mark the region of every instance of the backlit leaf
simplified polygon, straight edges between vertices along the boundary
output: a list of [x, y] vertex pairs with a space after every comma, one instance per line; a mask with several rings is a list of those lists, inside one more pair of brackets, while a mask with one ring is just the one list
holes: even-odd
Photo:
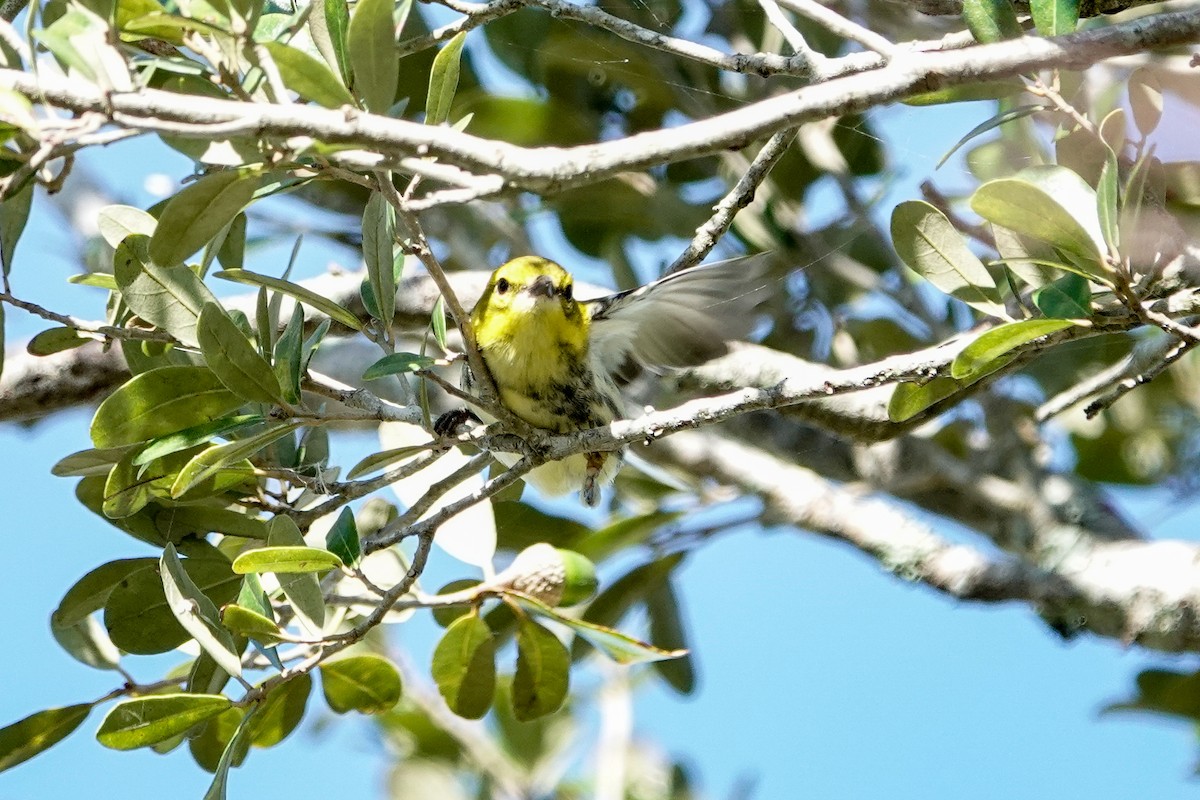
[[402, 693], [401, 678], [395, 666], [385, 658], [377, 655], [358, 655], [334, 660], [323, 663], [320, 668], [323, 693], [332, 711], [341, 714], [352, 711], [369, 714], [383, 713], [392, 709], [398, 701]]
[[271, 405], [284, 405], [280, 383], [267, 361], [258, 353], [244, 333], [219, 304], [211, 303], [205, 305], [199, 316], [196, 332], [199, 345], [208, 366], [225, 386], [246, 400]]
[[298, 725], [303, 717], [312, 687], [312, 676], [303, 672], [274, 687], [269, 691], [265, 699], [250, 719], [248, 733], [251, 743], [258, 747], [270, 747], [276, 745], [289, 735]]
[[200, 312], [205, 304], [216, 302], [214, 296], [190, 268], [181, 265], [157, 266], [146, 262], [146, 239], [136, 234], [119, 244], [114, 254], [114, 273], [123, 301], [138, 316], [167, 332], [183, 343], [193, 347], [197, 345], [195, 329]]
[[495, 642], [491, 631], [475, 610], [458, 618], [448, 626], [434, 652], [431, 673], [447, 705], [459, 716], [470, 719], [480, 719], [491, 706], [496, 687]]
[[[114, 587], [105, 602], [104, 623], [114, 644], [126, 652], [137, 654], [151, 654], [167, 652], [191, 638], [188, 632], [180, 625], [167, 602], [162, 581], [156, 568], [152, 566], [131, 573]], [[217, 606], [230, 602], [237, 594], [241, 581], [225, 560], [188, 558], [183, 564], [184, 569], [195, 585]]]
[[570, 654], [553, 633], [525, 615], [519, 615], [517, 631], [517, 662], [511, 690], [513, 714], [520, 721], [530, 721], [552, 713], [561, 707], [567, 696], [569, 685]]
[[41, 753], [66, 737], [81, 725], [91, 711], [92, 704], [85, 703], [58, 708], [48, 709], [34, 713], [13, 724], [0, 728], [0, 773]]
[[958, 380], [972, 382], [1008, 363], [1011, 358], [1006, 358], [1012, 351], [1036, 339], [1078, 325], [1075, 321], [1063, 319], [1029, 319], [998, 326], [980, 335], [957, 355], [951, 365], [951, 376]]
[[349, 507], [344, 507], [326, 535], [326, 549], [343, 563], [348, 566], [355, 566], [362, 556], [360, 539], [354, 515]]
[[159, 569], [168, 606], [182, 626], [224, 671], [234, 676], [241, 676], [240, 650], [235, 644], [232, 635], [221, 624], [217, 607], [199, 588], [186, 573], [173, 544], [168, 543], [160, 561]]
[[399, 60], [396, 45], [393, 13], [395, 6], [393, 0], [359, 0], [350, 19], [347, 32], [347, 50], [354, 81], [354, 90], [369, 111], [382, 114], [390, 108], [395, 98], [398, 81]]
[[109, 711], [97, 733], [97, 739], [104, 746], [119, 750], [130, 750], [159, 742], [186, 731], [198, 723], [222, 713], [232, 706], [232, 700], [222, 695], [186, 694], [167, 694], [137, 698], [120, 702]]
[[171, 496], [177, 498], [222, 470], [245, 460], [303, 424], [299, 421], [291, 421], [246, 438], [234, 440], [223, 444], [211, 446], [191, 459], [180, 471], [171, 488]]
[[270, 546], [244, 551], [233, 562], [233, 571], [239, 574], [272, 572], [270, 573], [307, 573], [328, 571], [342, 566], [342, 560], [329, 551], [305, 546]]
[[150, 241], [149, 254], [155, 265], [172, 266], [181, 263], [211, 240], [249, 204], [259, 183], [259, 175], [237, 170], [227, 170], [209, 174], [188, 186], [169, 200], [159, 217], [157, 227]]
[[980, 260], [969, 249], [958, 232], [938, 209], [922, 201], [907, 201], [898, 205], [892, 213], [891, 232], [896, 251], [908, 266], [944, 292], [993, 317], [1008, 318], [995, 280]]
[[242, 399], [227, 390], [208, 368], [189, 366], [166, 366], [144, 372], [130, 379], [101, 403], [92, 420], [91, 433], [93, 444], [98, 448], [109, 448], [149, 440], [219, 419], [242, 404]]
[[[321, 62], [304, 52], [281, 42], [271, 41], [264, 44], [278, 68], [285, 85], [305, 99], [311, 100], [328, 109], [354, 105], [354, 99], [334, 74]], [[321, 12], [313, 11], [314, 17]]]

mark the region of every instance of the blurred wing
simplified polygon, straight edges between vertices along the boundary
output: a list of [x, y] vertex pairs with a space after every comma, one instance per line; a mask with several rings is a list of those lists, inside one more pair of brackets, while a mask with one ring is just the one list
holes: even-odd
[[750, 331], [753, 323], [752, 309], [761, 300], [759, 279], [767, 267], [767, 256], [759, 255], [703, 265], [672, 274], [637, 289], [586, 302], [591, 318], [590, 347], [593, 360], [611, 374], [623, 369], [630, 358], [650, 367], [681, 367], [701, 363], [726, 352], [726, 341], [740, 338]]

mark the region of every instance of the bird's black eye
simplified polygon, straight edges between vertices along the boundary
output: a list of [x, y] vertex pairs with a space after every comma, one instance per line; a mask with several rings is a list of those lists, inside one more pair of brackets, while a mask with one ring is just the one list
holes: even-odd
[[496, 291], [500, 294], [505, 294], [510, 287], [509, 281], [504, 278], [500, 278], [495, 285]]
[[572, 300], [573, 296], [573, 284], [568, 284], [561, 289], [561, 293], [562, 297], [566, 300]]

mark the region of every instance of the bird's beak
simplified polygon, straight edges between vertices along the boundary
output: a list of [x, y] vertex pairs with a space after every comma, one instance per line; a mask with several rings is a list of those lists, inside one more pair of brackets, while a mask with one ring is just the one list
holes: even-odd
[[527, 291], [529, 295], [536, 298], [543, 297], [548, 299], [553, 297], [555, 293], [555, 287], [550, 277], [545, 275], [540, 275], [528, 286]]

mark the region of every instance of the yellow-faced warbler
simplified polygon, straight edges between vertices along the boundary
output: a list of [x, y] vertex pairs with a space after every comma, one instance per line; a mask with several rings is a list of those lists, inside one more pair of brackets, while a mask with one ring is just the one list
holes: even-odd
[[[531, 425], [561, 434], [606, 425], [624, 415], [618, 375], [628, 374], [634, 364], [654, 368], [680, 367], [701, 363], [726, 352], [726, 341], [742, 336], [750, 329], [756, 277], [761, 274], [762, 258], [743, 258], [676, 272], [639, 288], [591, 300], [576, 300], [572, 275], [553, 261], [529, 255], [509, 261], [494, 272], [470, 316], [478, 346], [503, 403], [513, 414]], [[548, 496], [580, 489], [582, 502], [593, 507], [599, 500], [599, 487], [613, 480], [623, 461], [620, 453], [585, 453], [542, 465], [526, 478]], [[511, 466], [519, 457], [498, 452], [497, 458]], [[468, 391], [476, 383], [468, 368], [463, 375]], [[439, 419], [439, 428], [445, 433], [446, 423]]]

